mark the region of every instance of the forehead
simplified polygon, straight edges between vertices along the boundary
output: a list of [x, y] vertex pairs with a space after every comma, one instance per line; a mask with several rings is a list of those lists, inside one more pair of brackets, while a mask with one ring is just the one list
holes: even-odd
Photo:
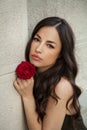
[[47, 26], [45, 27], [43, 27], [40, 29], [39, 30], [36, 34], [40, 34], [38, 35], [42, 36], [43, 39], [45, 37], [49, 39], [50, 37], [50, 40], [53, 39], [51, 40], [55, 39], [59, 40], [59, 36], [58, 32], [55, 27]]

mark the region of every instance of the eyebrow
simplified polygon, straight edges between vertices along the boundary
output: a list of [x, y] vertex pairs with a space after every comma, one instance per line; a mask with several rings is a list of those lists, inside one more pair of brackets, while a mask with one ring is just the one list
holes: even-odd
[[[51, 43], [56, 44], [56, 42], [48, 40], [47, 42]], [[41, 35], [40, 37], [37, 33], [36, 36], [40, 39], [41, 39]]]

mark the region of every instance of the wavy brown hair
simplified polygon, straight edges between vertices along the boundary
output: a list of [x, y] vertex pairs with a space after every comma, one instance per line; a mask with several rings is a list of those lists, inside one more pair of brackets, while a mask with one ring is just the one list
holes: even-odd
[[34, 29], [30, 39], [28, 43], [27, 44], [25, 53], [25, 57], [28, 62], [29, 60], [29, 54], [32, 41], [36, 33], [43, 27], [48, 26], [55, 27], [59, 35], [61, 42], [62, 46], [62, 50], [61, 51], [60, 56], [56, 61], [56, 62], [52, 67], [45, 71], [35, 76], [35, 81], [33, 93], [35, 98], [36, 108], [36, 110], [40, 119], [43, 120], [44, 115], [45, 117], [46, 112], [45, 112], [48, 100], [48, 98], [51, 96], [55, 101], [56, 99], [56, 104], [60, 99], [61, 98], [57, 96], [55, 92], [55, 88], [58, 83], [63, 76], [67, 78], [71, 84], [73, 89], [73, 94], [67, 102], [66, 107], [69, 111], [70, 111], [68, 107], [68, 103], [72, 100], [72, 105], [74, 108], [76, 112], [76, 113], [73, 117], [73, 119], [78, 117], [80, 114], [80, 106], [77, 105], [78, 97], [80, 96], [81, 92], [80, 88], [76, 85], [75, 81], [77, 73], [78, 70], [76, 61], [74, 52], [75, 44], [74, 35], [72, 30], [69, 24], [64, 19], [57, 17], [47, 17], [39, 22]]

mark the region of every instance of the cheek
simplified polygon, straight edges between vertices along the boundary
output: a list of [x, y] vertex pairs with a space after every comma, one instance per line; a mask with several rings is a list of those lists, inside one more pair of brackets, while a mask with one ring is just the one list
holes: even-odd
[[54, 59], [52, 58], [56, 59], [57, 58], [59, 54], [58, 51], [49, 51], [51, 52], [47, 52], [47, 57], [51, 59]]
[[56, 52], [52, 52], [50, 53], [46, 53], [45, 57], [47, 62], [55, 62], [58, 57], [58, 53]]
[[39, 44], [37, 44], [33, 42], [32, 42], [30, 50], [33, 51], [35, 51], [38, 45]]
[[33, 46], [32, 42], [31, 44], [30, 51], [32, 50]]
[[30, 49], [30, 55], [32, 53], [34, 49], [34, 45], [32, 43]]
[[30, 57], [30, 56], [32, 53], [33, 50], [32, 43], [30, 48], [29, 55], [29, 59]]

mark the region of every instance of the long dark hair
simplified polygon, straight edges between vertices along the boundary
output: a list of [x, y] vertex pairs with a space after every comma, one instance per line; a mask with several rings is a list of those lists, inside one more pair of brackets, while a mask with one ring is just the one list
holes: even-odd
[[55, 92], [55, 88], [58, 83], [63, 76], [67, 78], [71, 84], [73, 88], [73, 94], [71, 98], [67, 101], [66, 108], [70, 111], [68, 107], [68, 104], [71, 99], [73, 99], [72, 104], [76, 112], [76, 114], [72, 117], [76, 118], [79, 116], [80, 112], [80, 107], [77, 102], [78, 100], [79, 95], [80, 97], [81, 92], [80, 88], [76, 85], [75, 81], [78, 69], [77, 66], [76, 60], [74, 54], [75, 43], [74, 36], [73, 32], [69, 24], [64, 19], [57, 17], [47, 17], [39, 22], [34, 29], [30, 39], [26, 47], [25, 56], [26, 60], [29, 61], [29, 55], [31, 44], [32, 41], [36, 33], [43, 27], [48, 26], [55, 27], [60, 37], [61, 42], [62, 46], [62, 50], [61, 51], [60, 56], [56, 61], [56, 62], [52, 67], [45, 71], [35, 76], [35, 78], [34, 91], [33, 91], [35, 99], [36, 105], [36, 110], [38, 114], [40, 119], [43, 120], [44, 115], [45, 117], [46, 112], [45, 112], [49, 96], [51, 96], [57, 103], [59, 99], [60, 101], [60, 97], [57, 96]]

